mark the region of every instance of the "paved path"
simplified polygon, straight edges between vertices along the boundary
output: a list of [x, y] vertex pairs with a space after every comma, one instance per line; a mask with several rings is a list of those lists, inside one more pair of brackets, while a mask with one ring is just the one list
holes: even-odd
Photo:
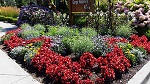
[[[0, 84], [40, 84], [37, 80], [33, 79], [33, 78], [30, 74], [25, 71], [14, 61], [4, 52], [1, 50], [0, 51]], [[9, 24], [10, 23], [6, 23], [0, 22], [0, 27], [4, 28], [2, 29], [4, 30], [0, 32], [0, 37], [6, 33], [4, 32], [17, 28], [17, 26]]]

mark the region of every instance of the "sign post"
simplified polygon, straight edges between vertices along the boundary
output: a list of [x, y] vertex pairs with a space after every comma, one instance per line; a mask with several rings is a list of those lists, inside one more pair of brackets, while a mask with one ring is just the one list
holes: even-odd
[[72, 25], [73, 23], [73, 18], [74, 14], [87, 14], [91, 12], [94, 12], [94, 6], [93, 8], [94, 4], [94, 0], [68, 0], [68, 4], [69, 8], [68, 6], [69, 10], [69, 24]]

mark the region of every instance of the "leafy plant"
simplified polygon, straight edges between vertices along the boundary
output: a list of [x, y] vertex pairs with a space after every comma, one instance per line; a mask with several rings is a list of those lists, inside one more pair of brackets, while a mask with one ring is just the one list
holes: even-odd
[[69, 23], [68, 24], [69, 18], [67, 13], [56, 12], [58, 13], [54, 13], [54, 21], [55, 23], [53, 24], [58, 25], [67, 26]]
[[30, 65], [31, 63], [32, 58], [35, 56], [36, 53], [37, 55], [39, 48], [35, 48], [31, 49], [31, 48], [25, 53], [24, 57], [24, 61], [25, 63]]
[[63, 38], [62, 42], [67, 50], [71, 50], [72, 52], [78, 56], [80, 56], [82, 53], [87, 52], [91, 52], [94, 46], [94, 44], [89, 37], [83, 36], [73, 36], [75, 37], [67, 38]]
[[34, 29], [38, 31], [42, 34], [44, 32], [45, 32], [46, 27], [45, 29], [44, 25], [39, 24], [35, 24], [33, 27]]
[[58, 31], [58, 35], [61, 36], [65, 37], [78, 36], [79, 34], [79, 33], [78, 29], [72, 29], [68, 27], [59, 27]]
[[123, 24], [125, 25], [121, 25], [117, 26], [117, 27], [114, 32], [115, 35], [125, 37], [127, 38], [132, 35], [135, 31], [136, 30], [132, 30], [134, 29], [128, 24]]
[[51, 36], [56, 36], [58, 33], [59, 26], [49, 26], [48, 29], [48, 33], [47, 31], [46, 35]]
[[23, 39], [30, 39], [38, 37], [41, 35], [39, 31], [38, 30], [28, 29], [30, 30], [26, 30], [22, 31], [21, 36]]
[[23, 30], [30, 29], [27, 27], [31, 27], [30, 24], [26, 23], [22, 24], [21, 24], [20, 28]]
[[87, 16], [74, 16], [74, 22], [73, 20], [75, 26], [76, 25], [82, 27], [86, 26], [86, 21], [87, 23], [86, 19], [87, 21]]
[[18, 61], [23, 62], [23, 61], [25, 54], [28, 50], [27, 48], [20, 46], [13, 48], [10, 53], [10, 57], [11, 57], [18, 60]]
[[119, 47], [122, 48], [123, 51], [126, 57], [130, 60], [132, 65], [136, 65], [136, 64], [141, 62], [146, 55], [146, 50], [145, 50], [141, 47], [142, 48], [138, 47], [134, 48], [136, 47], [132, 47], [134, 46], [129, 43], [118, 43]]
[[93, 37], [97, 35], [97, 33], [94, 28], [82, 28], [81, 31], [81, 35], [91, 37]]

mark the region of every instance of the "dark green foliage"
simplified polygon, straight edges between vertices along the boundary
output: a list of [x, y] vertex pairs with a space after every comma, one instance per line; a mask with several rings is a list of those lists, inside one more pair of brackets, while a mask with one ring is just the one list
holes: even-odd
[[146, 37], [150, 40], [150, 29], [148, 29], [146, 33], [145, 32]]

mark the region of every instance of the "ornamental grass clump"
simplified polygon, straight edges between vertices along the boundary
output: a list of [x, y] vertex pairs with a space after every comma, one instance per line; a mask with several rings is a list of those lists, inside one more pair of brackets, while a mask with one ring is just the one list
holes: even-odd
[[9, 7], [0, 7], [0, 15], [7, 17], [11, 17], [16, 18], [20, 15], [19, 14], [20, 9], [15, 7], [7, 6]]

